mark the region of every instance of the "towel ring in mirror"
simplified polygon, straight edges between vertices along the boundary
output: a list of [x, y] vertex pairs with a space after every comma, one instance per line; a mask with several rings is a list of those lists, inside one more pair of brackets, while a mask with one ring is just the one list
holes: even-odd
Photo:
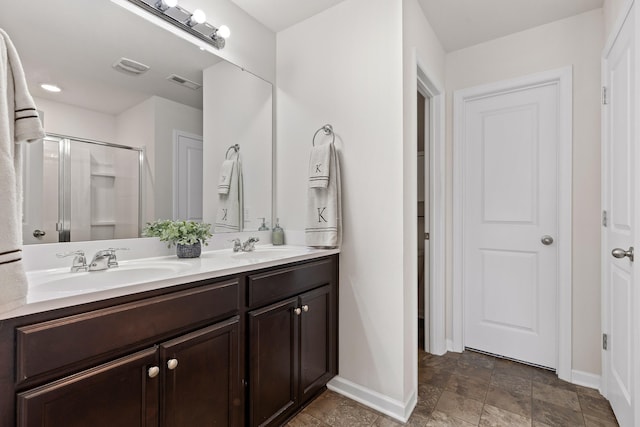
[[336, 142], [335, 141], [335, 134], [331, 125], [327, 124], [317, 130], [314, 135], [312, 139], [312, 146], [315, 146], [315, 139], [319, 132], [323, 131], [325, 135], [332, 135], [332, 143]]
[[225, 157], [225, 159], [229, 159], [229, 152], [232, 150], [234, 150], [235, 153], [238, 153], [240, 149], [239, 145], [237, 144], [233, 144], [235, 145], [230, 146], [226, 152]]

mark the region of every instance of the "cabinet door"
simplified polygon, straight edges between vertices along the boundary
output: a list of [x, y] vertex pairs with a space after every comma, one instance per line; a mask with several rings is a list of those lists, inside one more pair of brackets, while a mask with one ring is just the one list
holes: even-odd
[[17, 404], [18, 426], [23, 427], [59, 426], [70, 427], [116, 427], [158, 426], [158, 377], [150, 378], [148, 372], [149, 367], [157, 365], [157, 349], [152, 348], [116, 360], [17, 395]]
[[162, 425], [167, 427], [204, 426], [238, 426], [242, 424], [242, 412], [240, 390], [239, 318], [237, 316], [229, 320], [213, 325], [164, 343], [160, 347], [160, 358], [162, 367], [165, 371], [164, 392], [164, 404], [162, 408]]
[[331, 303], [331, 286], [328, 285], [301, 295], [300, 300], [302, 311], [300, 318], [301, 325], [300, 336], [300, 383], [301, 403], [313, 396], [335, 374], [335, 350], [334, 346], [335, 340], [334, 307]]
[[297, 387], [299, 332], [299, 315], [294, 311], [299, 308], [298, 298], [294, 297], [249, 313], [250, 383], [250, 425], [254, 427], [269, 424], [296, 404], [298, 392]]

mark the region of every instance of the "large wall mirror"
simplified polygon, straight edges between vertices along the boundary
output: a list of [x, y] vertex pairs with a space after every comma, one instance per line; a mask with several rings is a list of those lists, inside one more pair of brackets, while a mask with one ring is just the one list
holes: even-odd
[[[272, 206], [272, 87], [270, 83], [163, 29], [108, 0], [77, 1], [59, 0], [11, 1], [1, 9], [0, 25], [11, 37], [22, 60], [30, 90], [43, 117], [47, 139], [24, 147], [24, 244], [137, 237], [146, 222], [156, 219], [191, 219], [215, 223], [218, 212], [218, 183], [221, 167], [229, 148], [237, 144], [242, 165], [243, 196], [242, 231], [258, 230], [264, 221], [270, 226]], [[57, 93], [48, 92], [40, 86], [46, 83], [55, 84], [62, 90]]]

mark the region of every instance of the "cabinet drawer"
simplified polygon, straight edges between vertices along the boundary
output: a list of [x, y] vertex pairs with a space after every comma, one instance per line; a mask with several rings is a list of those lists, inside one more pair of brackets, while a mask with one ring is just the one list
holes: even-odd
[[117, 356], [129, 352], [137, 345], [146, 345], [157, 339], [165, 338], [188, 328], [228, 316], [237, 314], [239, 306], [238, 281], [234, 280], [195, 288], [50, 321], [17, 328], [16, 378], [18, 383], [56, 370], [56, 376], [99, 362], [104, 358]]
[[332, 282], [334, 275], [334, 263], [332, 258], [331, 258], [292, 267], [264, 273], [252, 275], [248, 276], [247, 304], [249, 308], [253, 308], [280, 300], [319, 286], [327, 284]]

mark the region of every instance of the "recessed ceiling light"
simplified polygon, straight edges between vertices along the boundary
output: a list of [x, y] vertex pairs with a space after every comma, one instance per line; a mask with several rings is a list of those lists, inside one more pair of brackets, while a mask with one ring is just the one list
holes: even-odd
[[41, 88], [47, 91], [56, 93], [61, 92], [61, 88], [59, 86], [52, 84], [40, 84]]

